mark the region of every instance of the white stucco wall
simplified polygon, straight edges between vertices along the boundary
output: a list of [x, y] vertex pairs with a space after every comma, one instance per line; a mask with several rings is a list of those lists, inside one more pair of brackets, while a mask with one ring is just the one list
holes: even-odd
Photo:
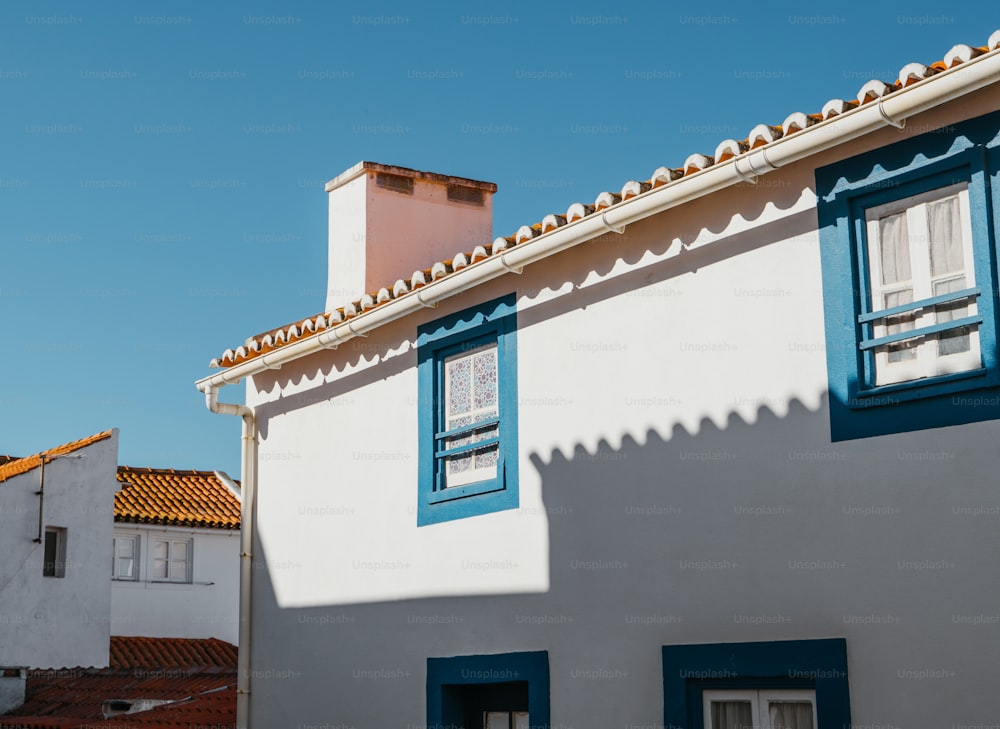
[[[217, 638], [234, 644], [238, 643], [239, 561], [239, 531], [197, 528], [162, 527], [115, 523], [114, 535], [133, 536], [138, 535], [140, 540], [140, 579], [135, 581], [111, 580], [110, 574], [105, 575], [111, 586], [111, 626], [113, 635], [182, 638]], [[193, 539], [192, 583], [153, 582], [152, 545], [156, 538]]]
[[65, 577], [43, 577], [44, 544], [34, 541], [38, 537], [40, 468], [15, 476], [0, 484], [0, 665], [36, 667], [107, 666], [109, 653], [110, 593], [108, 586], [108, 566], [111, 560], [113, 495], [119, 487], [116, 478], [118, 434], [116, 429], [110, 437], [46, 463], [44, 471], [43, 525], [67, 529]]
[[[838, 150], [629, 227], [625, 236], [608, 235], [350, 344], [259, 376], [246, 388], [261, 427], [253, 617], [253, 725], [419, 726], [424, 722], [427, 657], [548, 650], [553, 727], [661, 726], [663, 707], [661, 645], [841, 637], [847, 640], [853, 723], [857, 726], [949, 726], [993, 721], [1000, 707], [993, 684], [1000, 585], [988, 578], [1000, 541], [995, 516], [998, 424], [992, 422], [837, 443], [830, 443], [820, 262], [813, 185], [813, 167], [997, 107], [996, 91], [911, 120], [906, 131], [887, 130]], [[417, 468], [416, 326], [514, 290], [518, 296], [520, 509], [416, 528]]]

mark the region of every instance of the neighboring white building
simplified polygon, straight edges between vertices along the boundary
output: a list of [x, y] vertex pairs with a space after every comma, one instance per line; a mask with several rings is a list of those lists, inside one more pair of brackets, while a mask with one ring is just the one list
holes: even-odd
[[112, 567], [111, 625], [114, 635], [171, 638], [218, 638], [236, 645], [238, 638], [239, 553], [240, 506], [239, 489], [223, 472], [121, 467], [116, 472], [122, 489], [114, 498], [114, 556]]
[[[854, 101], [831, 100], [819, 114], [796, 114], [671, 167], [491, 242], [466, 231], [489, 227], [491, 184], [364, 162], [330, 183], [331, 283], [347, 303], [250, 339], [219, 359], [222, 371], [198, 382], [212, 410], [244, 417], [244, 617], [239, 726], [582, 727], [897, 727], [986, 726], [1000, 714], [995, 676], [1000, 585], [992, 569], [1000, 550], [997, 488], [1000, 394], [997, 240], [1000, 230], [1000, 35], [997, 31], [985, 47], [955, 46], [934, 66], [907, 65], [894, 83], [868, 82]], [[222, 386], [246, 379], [246, 407], [218, 403]], [[425, 262], [412, 274], [413, 240], [420, 240]]]
[[110, 627], [110, 593], [106, 570], [111, 558], [113, 498], [119, 486], [115, 478], [118, 441], [118, 430], [111, 430], [25, 458], [13, 459], [0, 466], [0, 667], [57, 668], [68, 666], [108, 666]]

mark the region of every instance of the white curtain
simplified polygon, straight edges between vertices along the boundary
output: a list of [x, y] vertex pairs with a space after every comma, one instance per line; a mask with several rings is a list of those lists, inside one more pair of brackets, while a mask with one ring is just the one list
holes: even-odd
[[752, 710], [750, 701], [711, 701], [711, 723], [712, 729], [753, 729]]
[[769, 718], [772, 729], [813, 729], [813, 711], [811, 702], [773, 702], [769, 703]]

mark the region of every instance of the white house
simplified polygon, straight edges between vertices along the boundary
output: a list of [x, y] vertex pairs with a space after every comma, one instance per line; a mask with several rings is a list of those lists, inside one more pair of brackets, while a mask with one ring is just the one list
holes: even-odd
[[239, 488], [224, 472], [143, 468], [121, 466], [116, 470], [121, 489], [114, 497], [114, 555], [111, 571], [111, 624], [114, 635], [172, 638], [216, 638], [235, 644], [238, 636], [239, 552], [240, 506]]
[[0, 466], [0, 669], [63, 667], [80, 665], [103, 666], [108, 665], [111, 597], [106, 569], [111, 560], [113, 499], [118, 486], [115, 476], [118, 440], [118, 430], [111, 430], [30, 456], [11, 460]]
[[[245, 427], [240, 726], [445, 727], [942, 727], [992, 725], [1000, 713], [996, 679], [1000, 592], [993, 568], [1000, 546], [996, 482], [1000, 408], [997, 236], [1000, 225], [1000, 42], [1000, 31], [984, 47], [954, 46], [934, 65], [907, 64], [896, 80], [866, 83], [855, 99], [830, 101], [817, 114], [795, 114], [683, 161], [489, 243], [491, 184], [365, 162], [329, 182], [332, 298], [324, 312], [251, 338], [214, 362], [222, 370], [198, 382], [212, 411], [241, 416]], [[246, 405], [219, 403], [220, 388], [244, 379]]]

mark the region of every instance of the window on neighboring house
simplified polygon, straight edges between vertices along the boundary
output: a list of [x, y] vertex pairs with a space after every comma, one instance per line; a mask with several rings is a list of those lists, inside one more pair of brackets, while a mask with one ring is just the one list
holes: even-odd
[[44, 532], [43, 555], [43, 577], [65, 578], [67, 529], [59, 527], [46, 527]]
[[846, 649], [843, 638], [773, 642], [671, 645], [663, 647], [664, 725], [695, 727], [707, 729], [840, 729], [851, 724]]
[[418, 331], [419, 430], [420, 444], [418, 526], [518, 507], [517, 461], [516, 326], [515, 296], [510, 295], [421, 326]]
[[815, 707], [815, 692], [811, 690], [706, 690], [702, 692], [704, 729], [816, 729]]
[[831, 433], [834, 441], [1000, 418], [1000, 367], [997, 360], [996, 269], [993, 210], [997, 209], [996, 185], [988, 182], [1000, 169], [1000, 114], [995, 113], [893, 144], [816, 170], [830, 399]]
[[135, 581], [139, 580], [139, 555], [140, 539], [138, 535], [126, 536], [119, 535], [114, 537], [113, 544], [113, 553], [112, 576], [114, 580]]
[[470, 729], [547, 729], [550, 724], [548, 654], [544, 651], [505, 654], [464, 656], [448, 658], [429, 658], [427, 665], [427, 729], [442, 729], [446, 727], [464, 727]]
[[193, 542], [189, 539], [156, 539], [153, 544], [152, 581], [159, 581], [188, 583], [192, 582], [192, 560]]

